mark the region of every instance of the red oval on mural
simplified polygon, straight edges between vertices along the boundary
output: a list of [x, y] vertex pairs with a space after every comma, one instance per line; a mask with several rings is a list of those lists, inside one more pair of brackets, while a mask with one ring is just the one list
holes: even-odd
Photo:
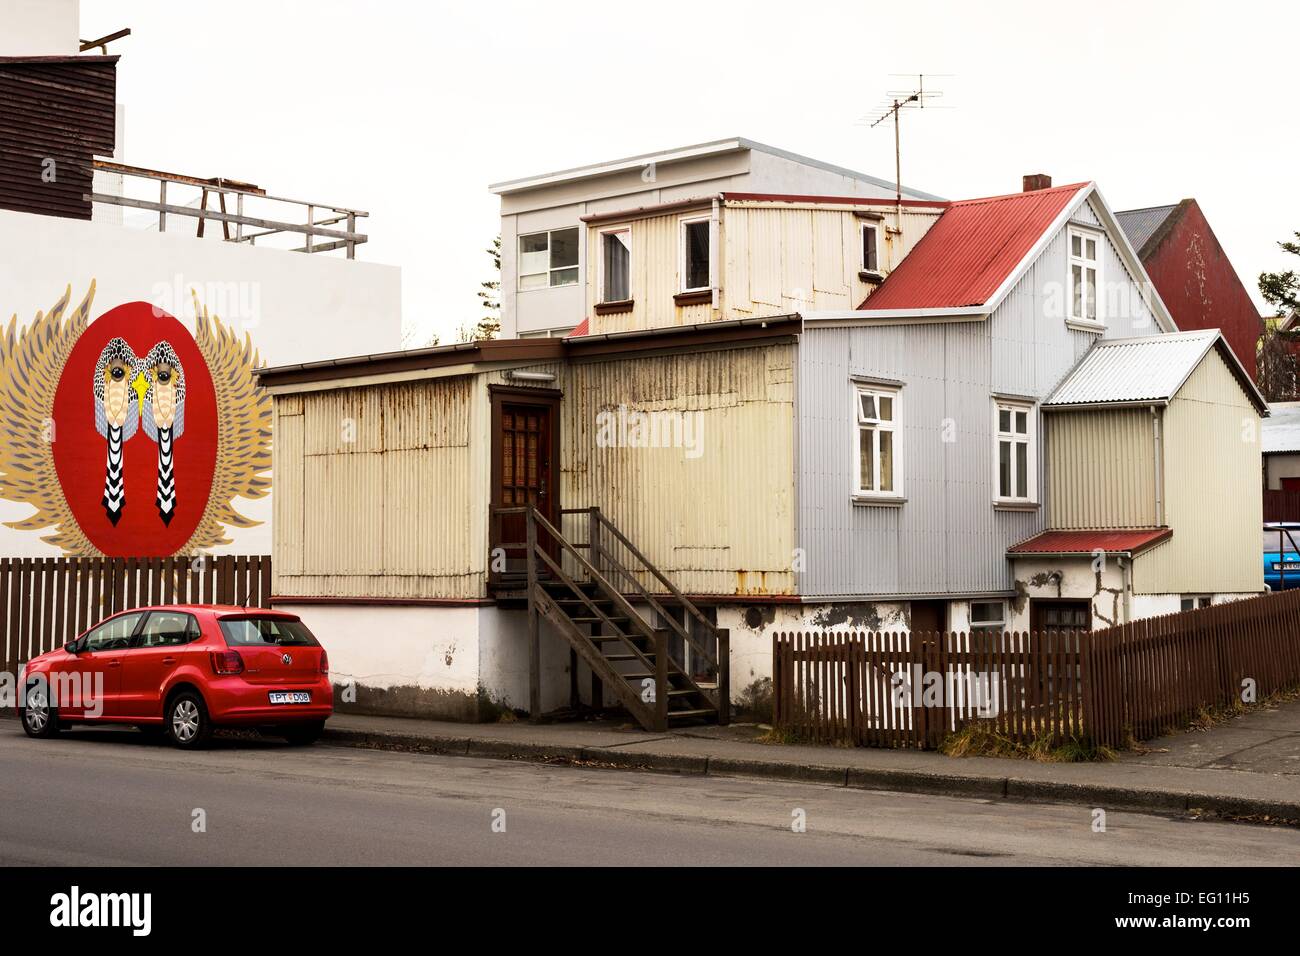
[[[53, 409], [55, 467], [69, 508], [86, 537], [106, 555], [118, 557], [155, 557], [179, 554], [198, 526], [210, 497], [217, 452], [217, 412], [214, 386], [207, 365], [190, 332], [177, 319], [144, 302], [121, 304], [90, 323], [73, 348], [59, 379]], [[142, 418], [133, 435], [122, 443], [121, 479], [125, 496], [115, 525], [104, 505], [106, 477], [109, 471], [109, 442], [96, 428], [95, 384], [101, 355], [114, 337], [122, 339], [141, 361], [162, 342], [170, 345], [184, 375], [184, 428], [171, 447], [176, 499], [170, 522], [165, 522], [156, 503], [160, 468], [160, 444], [149, 438]]]

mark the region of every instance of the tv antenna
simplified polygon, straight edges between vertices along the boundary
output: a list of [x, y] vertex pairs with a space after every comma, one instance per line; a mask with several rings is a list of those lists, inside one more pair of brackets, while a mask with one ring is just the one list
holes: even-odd
[[[890, 74], [891, 78], [914, 79], [914, 83], [903, 89], [886, 91], [886, 101], [867, 117], [869, 128], [873, 128], [892, 118], [895, 132], [896, 186], [896, 228], [901, 228], [902, 193], [901, 180], [901, 141], [899, 117], [901, 112], [906, 109], [925, 108], [930, 101], [942, 97], [943, 91], [925, 88], [926, 74]], [[928, 74], [931, 78], [938, 76], [949, 76], [953, 74]], [[931, 104], [931, 108], [941, 108]]]

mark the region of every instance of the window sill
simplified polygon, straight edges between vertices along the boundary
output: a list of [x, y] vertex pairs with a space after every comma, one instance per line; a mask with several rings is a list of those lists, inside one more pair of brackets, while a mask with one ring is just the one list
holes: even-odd
[[883, 274], [875, 270], [860, 270], [857, 275], [861, 281], [871, 283], [880, 283], [884, 281]]
[[603, 315], [627, 312], [632, 311], [634, 306], [634, 300], [629, 299], [616, 301], [596, 303], [593, 307], [594, 314]]
[[678, 306], [685, 306], [701, 304], [712, 304], [712, 289], [705, 289], [703, 290], [681, 292], [674, 295], [674, 303]]
[[996, 500], [992, 502], [994, 511], [1028, 512], [1032, 512], [1040, 510], [1041, 504], [1037, 502], [1023, 501], [1008, 501]]
[[1067, 319], [1065, 324], [1067, 328], [1078, 331], [1091, 332], [1105, 332], [1105, 324], [1102, 322], [1090, 322], [1074, 319]]
[[905, 497], [893, 496], [853, 494], [852, 499], [853, 506], [872, 507], [900, 507], [908, 501]]

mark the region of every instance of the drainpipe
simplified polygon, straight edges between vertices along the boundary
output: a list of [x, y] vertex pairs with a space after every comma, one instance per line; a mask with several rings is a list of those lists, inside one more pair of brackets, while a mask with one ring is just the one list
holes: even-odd
[[1120, 556], [1118, 559], [1122, 573], [1121, 578], [1121, 586], [1122, 590], [1121, 599], [1123, 615], [1123, 620], [1115, 623], [1127, 623], [1132, 619], [1130, 598], [1132, 589], [1132, 556]]
[[720, 236], [721, 230], [719, 197], [715, 195], [712, 199], [710, 225], [710, 244], [709, 251], [710, 257], [711, 309], [716, 312], [720, 307], [719, 267], [720, 257]]
[[1150, 409], [1152, 418], [1155, 482], [1155, 510], [1156, 526], [1164, 527], [1163, 498], [1163, 465], [1161, 429], [1159, 412], [1157, 406], [1152, 405]]

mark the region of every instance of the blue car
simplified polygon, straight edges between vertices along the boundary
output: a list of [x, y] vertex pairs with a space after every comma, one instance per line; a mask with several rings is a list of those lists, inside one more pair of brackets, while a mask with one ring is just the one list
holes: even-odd
[[1278, 522], [1263, 524], [1263, 558], [1265, 582], [1267, 587], [1274, 591], [1300, 587], [1300, 547], [1296, 546], [1300, 538], [1300, 522]]

